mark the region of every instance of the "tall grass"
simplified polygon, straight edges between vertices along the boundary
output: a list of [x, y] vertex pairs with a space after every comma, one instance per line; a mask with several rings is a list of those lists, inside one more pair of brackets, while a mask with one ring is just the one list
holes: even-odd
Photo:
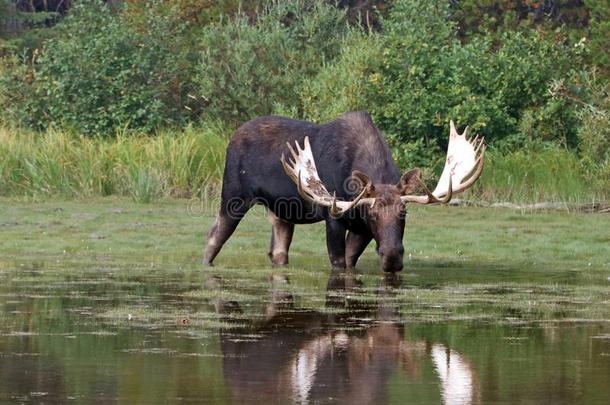
[[541, 202], [558, 202], [570, 204], [579, 204], [599, 202], [608, 202], [610, 198], [610, 179], [603, 177], [604, 170], [593, 169], [579, 159], [576, 154], [558, 146], [547, 149], [533, 151], [529, 150], [523, 150], [502, 154], [497, 151], [490, 151], [486, 153], [486, 164], [482, 176], [470, 196], [479, 199], [490, 202], [511, 202], [521, 204]]
[[228, 137], [227, 130], [220, 125], [211, 125], [199, 128], [188, 128], [179, 132], [165, 132], [152, 137], [119, 134], [117, 138], [111, 139], [78, 137], [66, 132], [54, 130], [38, 133], [0, 128], [0, 196], [29, 196], [33, 197], [54, 196], [71, 198], [114, 194], [131, 196], [137, 201], [146, 202], [160, 196], [189, 196], [205, 187], [216, 187], [221, 181], [225, 149]]
[[[181, 131], [165, 132], [152, 136], [139, 136], [120, 134], [113, 139], [79, 137], [63, 131], [53, 130], [37, 133], [0, 127], [0, 195], [42, 198], [49, 196], [68, 198], [113, 195], [131, 196], [137, 202], [149, 202], [159, 197], [170, 196], [185, 197], [213, 193], [221, 183], [225, 151], [230, 132], [219, 123], [195, 128], [189, 127]], [[534, 203], [539, 202], [586, 203], [610, 201], [610, 179], [601, 174], [609, 170], [591, 169], [573, 153], [561, 147], [539, 150], [524, 150], [503, 154], [493, 150], [487, 152], [485, 168], [481, 179], [464, 198], [492, 202]]]

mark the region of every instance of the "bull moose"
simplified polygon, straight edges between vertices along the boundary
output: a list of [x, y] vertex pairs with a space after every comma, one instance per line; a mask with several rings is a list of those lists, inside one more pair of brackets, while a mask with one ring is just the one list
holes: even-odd
[[[325, 221], [327, 249], [332, 268], [353, 268], [371, 240], [375, 240], [383, 272], [397, 272], [403, 269], [403, 237], [405, 225], [406, 203], [430, 204], [448, 202], [452, 196], [469, 188], [479, 177], [483, 168], [485, 145], [482, 138], [467, 138], [467, 129], [460, 136], [451, 120], [449, 142], [446, 163], [438, 184], [434, 191], [430, 191], [420, 178], [420, 170], [416, 168], [401, 175], [391, 156], [388, 145], [368, 114], [364, 112], [349, 112], [330, 122], [322, 125], [275, 116], [260, 117], [247, 122], [237, 129], [227, 148], [220, 211], [209, 233], [204, 255], [204, 264], [210, 265], [248, 210], [257, 203], [268, 207], [272, 230], [271, 242], [268, 254], [273, 265], [284, 265], [288, 263], [288, 253], [295, 225]], [[424, 195], [411, 194], [419, 187], [423, 190]]]

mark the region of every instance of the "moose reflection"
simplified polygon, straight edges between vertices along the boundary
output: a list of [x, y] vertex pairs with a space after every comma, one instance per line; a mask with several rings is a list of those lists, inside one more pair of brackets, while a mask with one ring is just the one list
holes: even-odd
[[[375, 299], [366, 300], [363, 296], [364, 292], [356, 279], [349, 272], [332, 273], [328, 282], [326, 298], [326, 311], [319, 312], [296, 306], [292, 295], [282, 288], [283, 281], [275, 280], [270, 292], [270, 300], [262, 321], [254, 322], [243, 330], [221, 332], [220, 338], [225, 380], [234, 403], [266, 402], [271, 403], [386, 403], [389, 399], [389, 385], [392, 378], [409, 379], [407, 387], [433, 383], [438, 386], [437, 400], [447, 404], [470, 404], [479, 402], [479, 385], [477, 374], [468, 359], [440, 342], [405, 340], [405, 327], [400, 320], [398, 307], [393, 299], [396, 291], [391, 282], [387, 282], [377, 291]], [[221, 313], [240, 311], [239, 304], [218, 301], [217, 310]]]

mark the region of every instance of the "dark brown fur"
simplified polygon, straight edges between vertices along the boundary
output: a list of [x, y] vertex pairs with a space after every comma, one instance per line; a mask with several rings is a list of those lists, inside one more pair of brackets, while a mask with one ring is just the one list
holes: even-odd
[[[400, 271], [402, 267], [404, 220], [404, 207], [399, 197], [412, 187], [418, 172], [410, 172], [401, 178], [384, 138], [367, 113], [352, 111], [329, 123], [322, 125], [275, 116], [261, 117], [245, 123], [236, 132], [230, 142], [227, 151], [219, 216], [210, 231], [203, 262], [210, 265], [249, 207], [255, 204], [264, 204], [272, 213], [272, 238], [269, 257], [274, 265], [288, 264], [288, 250], [295, 224], [304, 224], [325, 220], [328, 254], [333, 267], [353, 267], [372, 238], [376, 240], [384, 271]], [[350, 200], [362, 189], [354, 186], [354, 179], [367, 188], [367, 196], [376, 198], [377, 202], [372, 207], [362, 206], [347, 213], [340, 218], [332, 218], [327, 208], [313, 205], [301, 198], [295, 185], [285, 173], [280, 162], [281, 155], [288, 152], [286, 142], [303, 144], [305, 136], [309, 137], [319, 175], [326, 188], [342, 199]]]

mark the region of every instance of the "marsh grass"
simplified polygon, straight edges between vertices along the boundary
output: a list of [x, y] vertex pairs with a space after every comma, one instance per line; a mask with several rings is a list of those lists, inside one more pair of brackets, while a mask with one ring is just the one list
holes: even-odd
[[[209, 123], [199, 127], [191, 127], [178, 131], [166, 131], [153, 136], [119, 133], [113, 139], [81, 137], [62, 131], [51, 129], [41, 134], [0, 126], [0, 196], [21, 196], [41, 199], [50, 197], [75, 198], [115, 195], [130, 196], [137, 202], [148, 203], [163, 197], [198, 197], [207, 201], [217, 199], [224, 167], [225, 150], [232, 130], [219, 123]], [[487, 202], [511, 202], [521, 204], [540, 202], [559, 202], [568, 205], [610, 201], [610, 180], [601, 174], [604, 170], [590, 168], [572, 152], [558, 147], [539, 150], [524, 150], [503, 154], [496, 150], [488, 150], [485, 169], [480, 180], [464, 198]], [[432, 175], [427, 181], [432, 184], [437, 179]]]
[[139, 202], [148, 202], [163, 196], [189, 196], [203, 189], [217, 186], [221, 178], [228, 132], [218, 123], [198, 128], [191, 128], [178, 132], [166, 131], [153, 136], [118, 134], [115, 139], [79, 137], [63, 131], [52, 130], [42, 133], [36, 133], [0, 128], [0, 195], [9, 196], [81, 198], [116, 194], [130, 197]]
[[542, 202], [553, 202], [571, 204], [582, 204], [600, 202], [606, 202], [610, 200], [610, 179], [604, 177], [601, 171], [595, 171], [578, 158], [576, 154], [560, 147], [551, 148], [535, 151], [521, 150], [503, 154], [498, 151], [489, 150], [486, 155], [486, 165], [481, 178], [469, 196], [488, 202], [511, 202], [519, 204]]
[[396, 301], [401, 304], [404, 316], [422, 321], [474, 319], [487, 320], [502, 319], [509, 322], [540, 322], [560, 320], [565, 321], [606, 321], [609, 309], [603, 304], [610, 299], [610, 291], [607, 286], [594, 285], [578, 286], [562, 284], [538, 284], [505, 282], [497, 284], [451, 284], [432, 289], [428, 288], [414, 288], [401, 290]]

